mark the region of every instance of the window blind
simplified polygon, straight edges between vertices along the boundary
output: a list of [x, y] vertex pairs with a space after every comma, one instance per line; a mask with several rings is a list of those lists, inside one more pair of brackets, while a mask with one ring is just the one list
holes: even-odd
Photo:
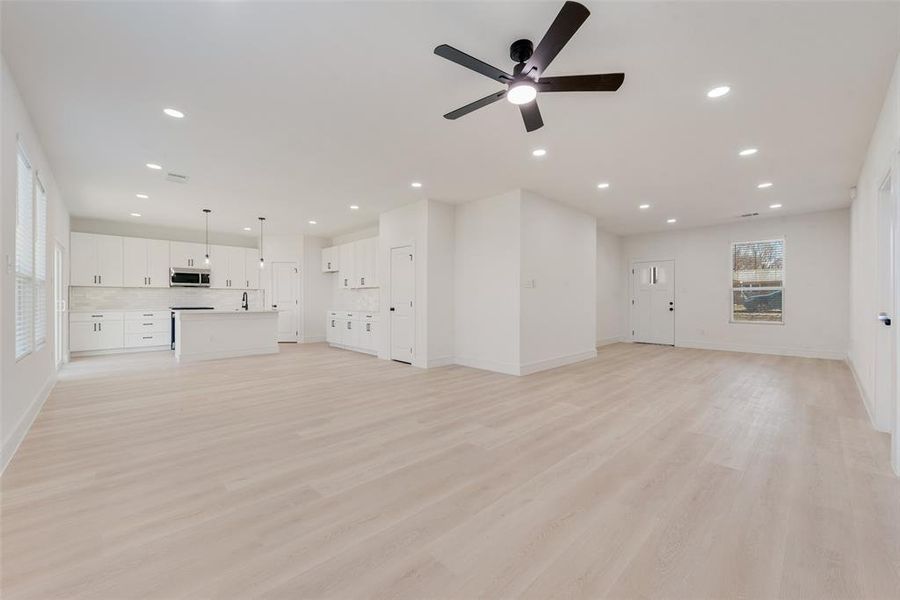
[[732, 243], [732, 322], [767, 322], [782, 323], [784, 284], [784, 240], [764, 240]]
[[34, 270], [34, 287], [35, 299], [34, 330], [35, 347], [39, 348], [45, 344], [47, 339], [48, 314], [47, 257], [47, 196], [39, 176], [35, 176], [35, 238], [34, 253], [35, 257]]
[[32, 168], [20, 146], [17, 153], [17, 210], [16, 214], [15, 265], [16, 272], [15, 277], [16, 294], [15, 301], [15, 354], [17, 360], [33, 350], [34, 298], [34, 248], [33, 179]]

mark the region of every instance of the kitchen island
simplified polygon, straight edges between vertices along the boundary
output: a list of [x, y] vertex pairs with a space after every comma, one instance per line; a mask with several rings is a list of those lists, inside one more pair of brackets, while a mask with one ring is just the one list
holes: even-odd
[[225, 358], [263, 354], [278, 353], [277, 333], [278, 311], [269, 310], [174, 310], [175, 328], [175, 357], [179, 362]]

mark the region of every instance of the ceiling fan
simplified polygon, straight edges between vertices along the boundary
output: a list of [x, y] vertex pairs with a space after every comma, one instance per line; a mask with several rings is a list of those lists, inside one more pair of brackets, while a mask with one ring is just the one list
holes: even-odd
[[437, 55], [506, 85], [508, 89], [491, 94], [444, 115], [446, 119], [453, 120], [491, 104], [505, 97], [508, 101], [519, 106], [527, 131], [531, 133], [544, 125], [536, 100], [537, 92], [617, 91], [624, 81], [624, 73], [543, 77], [542, 74], [556, 56], [568, 42], [590, 14], [589, 10], [579, 2], [567, 1], [536, 48], [528, 39], [516, 40], [510, 47], [510, 57], [516, 64], [511, 75], [445, 44], [437, 46], [433, 51]]

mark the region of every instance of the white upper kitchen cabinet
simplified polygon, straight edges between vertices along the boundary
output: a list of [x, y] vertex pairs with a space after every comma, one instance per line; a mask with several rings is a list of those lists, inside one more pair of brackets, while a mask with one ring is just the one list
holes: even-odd
[[334, 247], [322, 248], [322, 272], [335, 272], [339, 271], [340, 259], [340, 246], [332, 246]]
[[378, 238], [367, 238], [355, 242], [354, 263], [354, 287], [361, 288], [367, 288], [378, 287], [377, 278], [377, 260]]
[[205, 268], [205, 259], [206, 249], [205, 244], [185, 242], [176, 242], [170, 242], [170, 266], [178, 268]]
[[74, 286], [120, 287], [123, 285], [124, 251], [123, 238], [115, 236], [74, 232], [71, 235], [70, 264], [70, 283]]
[[358, 287], [354, 277], [354, 266], [355, 242], [339, 245], [339, 287], [346, 289]]
[[258, 249], [247, 248], [244, 253], [245, 275], [245, 283], [244, 287], [247, 289], [260, 289], [260, 282], [259, 253]]
[[247, 289], [245, 272], [246, 262], [245, 248], [240, 247], [222, 246], [211, 246], [210, 254], [211, 258], [210, 271], [210, 287], [224, 289]]
[[123, 238], [123, 246], [124, 266], [123, 283], [124, 287], [169, 287], [169, 242], [164, 240], [154, 240], [139, 238]]

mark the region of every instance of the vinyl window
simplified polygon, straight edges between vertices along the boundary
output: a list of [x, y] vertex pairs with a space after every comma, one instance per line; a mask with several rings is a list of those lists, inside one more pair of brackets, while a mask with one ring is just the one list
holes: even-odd
[[742, 242], [732, 243], [732, 296], [731, 321], [737, 323], [768, 323], [783, 324], [784, 282], [785, 263], [784, 258], [784, 239]]

